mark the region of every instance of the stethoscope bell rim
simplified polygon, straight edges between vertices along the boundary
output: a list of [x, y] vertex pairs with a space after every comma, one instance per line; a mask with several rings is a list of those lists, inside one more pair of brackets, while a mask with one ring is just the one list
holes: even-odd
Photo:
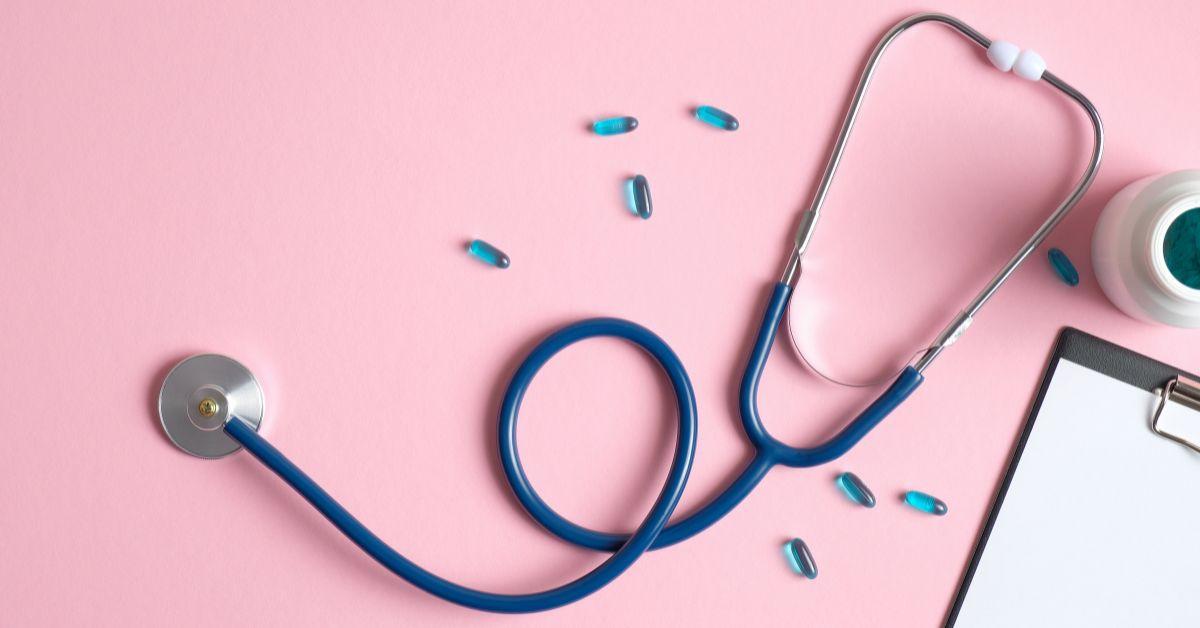
[[223, 428], [230, 416], [235, 416], [258, 432], [263, 417], [265, 404], [261, 386], [250, 370], [232, 358], [215, 354], [202, 354], [189, 357], [176, 364], [165, 377], [158, 396], [157, 404], [160, 420], [167, 437], [182, 450], [194, 456], [210, 459], [221, 458], [239, 450], [242, 446], [226, 434]]

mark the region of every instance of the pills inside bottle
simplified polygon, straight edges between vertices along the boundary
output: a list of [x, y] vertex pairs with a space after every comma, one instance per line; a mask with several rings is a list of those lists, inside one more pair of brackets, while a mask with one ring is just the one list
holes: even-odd
[[1139, 320], [1188, 328], [1200, 328], [1200, 170], [1185, 170], [1145, 178], [1131, 184], [1116, 194], [1106, 205], [1097, 223], [1092, 242], [1092, 261], [1097, 280], [1106, 295], [1121, 311]]

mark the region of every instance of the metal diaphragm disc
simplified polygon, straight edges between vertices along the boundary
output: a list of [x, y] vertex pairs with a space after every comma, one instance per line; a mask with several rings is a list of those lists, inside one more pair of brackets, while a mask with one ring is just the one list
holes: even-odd
[[223, 427], [229, 416], [236, 416], [258, 431], [264, 412], [264, 398], [261, 387], [252, 373], [239, 362], [223, 355], [204, 354], [189, 357], [178, 363], [165, 377], [158, 398], [158, 411], [164, 430], [172, 442], [187, 453], [204, 458], [220, 458], [238, 450], [241, 446], [224, 432]]

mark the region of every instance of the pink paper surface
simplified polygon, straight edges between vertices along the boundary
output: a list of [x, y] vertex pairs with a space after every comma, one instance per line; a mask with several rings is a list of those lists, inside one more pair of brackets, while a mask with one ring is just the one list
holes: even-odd
[[[985, 33], [1039, 50], [1054, 71], [1094, 99], [1110, 132], [1104, 167], [1090, 193], [1047, 242], [1069, 253], [1084, 277], [1074, 290], [1057, 281], [1040, 249], [930, 372], [920, 391], [845, 458], [813, 470], [776, 469], [730, 517], [687, 543], [648, 555], [609, 587], [575, 605], [531, 617], [498, 616], [462, 609], [423, 594], [376, 565], [245, 453], [212, 462], [183, 455], [164, 438], [153, 404], [166, 369], [192, 352], [225, 352], [253, 368], [265, 387], [268, 414], [262, 432], [400, 552], [439, 574], [471, 586], [512, 593], [549, 588], [581, 575], [605, 558], [550, 537], [517, 506], [499, 472], [495, 414], [510, 372], [537, 340], [565, 323], [597, 314], [630, 318], [656, 331], [681, 355], [696, 386], [700, 426], [696, 463], [680, 512], [695, 510], [737, 473], [752, 453], [736, 417], [736, 386], [762, 304], [786, 257], [797, 211], [806, 206], [859, 68], [880, 33], [918, 7], [897, 2], [583, 3], [4, 3], [0, 18], [0, 385], [7, 446], [0, 462], [0, 623], [7, 625], [635, 625], [931, 626], [943, 620], [1059, 328], [1070, 324], [1184, 368], [1200, 368], [1196, 334], [1129, 320], [1105, 300], [1090, 270], [1089, 236], [1104, 201], [1132, 179], [1197, 164], [1195, 35], [1200, 5], [1188, 1], [1116, 4], [1018, 0], [941, 6]], [[978, 48], [934, 25], [900, 38], [881, 67], [831, 195], [798, 293], [808, 346], [822, 364], [843, 375], [868, 376], [902, 362], [960, 309], [1077, 180], [1089, 147], [1089, 128], [1076, 107], [1049, 88], [993, 71]], [[543, 371], [529, 393], [519, 428], [522, 457], [538, 491], [565, 516], [594, 528], [630, 529], [649, 507], [665, 475], [676, 411], [654, 363], [620, 341], [595, 340], [568, 349]], [[769, 430], [791, 444], [815, 443], [831, 434], [867, 397], [819, 383], [780, 342], [765, 375], [760, 406]], [[622, 179], [636, 172], [649, 177], [656, 213], [643, 222], [623, 208]], [[809, 542], [822, 574], [811, 583], [790, 573], [779, 547], [794, 535]], [[832, 483], [841, 470], [854, 470], [880, 497], [872, 512], [851, 505]], [[636, 133], [602, 139], [584, 131], [589, 119], [614, 113], [639, 117]], [[488, 239], [512, 255], [510, 270], [488, 269], [463, 251], [471, 237]], [[899, 493], [915, 487], [945, 499], [950, 515], [933, 519], [901, 506]], [[689, 117], [697, 104], [717, 105], [742, 120], [737, 133], [718, 132]]]

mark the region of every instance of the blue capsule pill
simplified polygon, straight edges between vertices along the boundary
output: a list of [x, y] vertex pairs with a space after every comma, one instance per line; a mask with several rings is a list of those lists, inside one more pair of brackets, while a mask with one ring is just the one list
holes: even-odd
[[729, 131], [736, 131], [739, 127], [739, 122], [734, 116], [726, 112], [711, 106], [701, 106], [696, 109], [695, 114], [696, 118], [705, 123], [717, 128]]
[[475, 239], [468, 245], [468, 252], [477, 258], [489, 264], [498, 268], [504, 269], [510, 267], [510, 258], [503, 252], [494, 246], [482, 240]]
[[594, 122], [592, 128], [594, 133], [604, 136], [622, 134], [630, 132], [634, 130], [638, 127], [638, 120], [630, 116], [622, 116], [603, 119]]
[[926, 513], [941, 516], [947, 514], [948, 508], [944, 502], [937, 498], [922, 492], [916, 491], [909, 491], [904, 495], [904, 500], [909, 506]]
[[1075, 286], [1079, 284], [1079, 275], [1077, 270], [1073, 264], [1064, 252], [1057, 248], [1051, 248], [1048, 252], [1048, 258], [1057, 275], [1067, 284], [1071, 286]]
[[836, 482], [845, 494], [853, 501], [858, 504], [868, 508], [873, 508], [876, 503], [875, 497], [868, 487], [854, 474], [850, 472], [844, 472], [838, 476]]
[[641, 218], [646, 219], [650, 218], [653, 209], [650, 191], [646, 177], [640, 174], [633, 177], [627, 181], [627, 195], [631, 211]]
[[816, 564], [808, 547], [800, 538], [795, 538], [784, 544], [783, 551], [786, 558], [790, 566], [796, 573], [804, 576], [811, 580], [816, 578], [818, 573]]

